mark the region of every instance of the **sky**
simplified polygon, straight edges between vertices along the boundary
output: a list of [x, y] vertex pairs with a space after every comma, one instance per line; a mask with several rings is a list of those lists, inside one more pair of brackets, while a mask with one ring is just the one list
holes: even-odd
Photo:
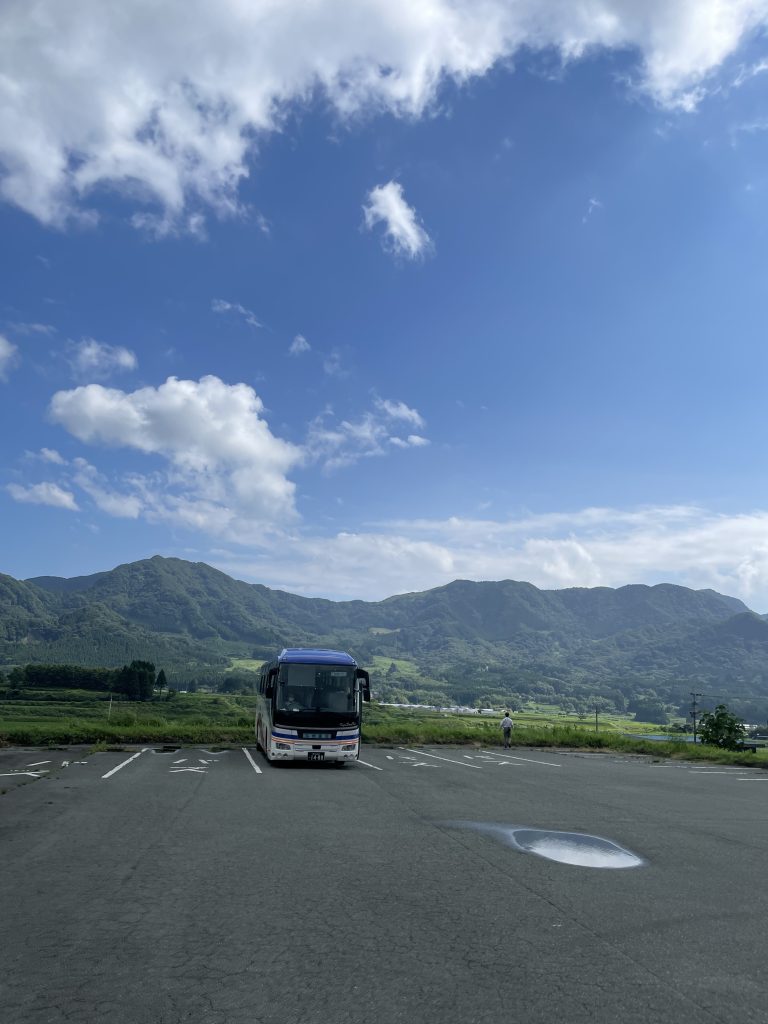
[[673, 583], [736, 595], [757, 611], [768, 612], [768, 478], [765, 465], [768, 261], [768, 0], [407, 0], [221, 0], [216, 6], [196, 0], [4, 0], [0, 22], [0, 571], [18, 578], [85, 575], [156, 554], [206, 562], [238, 578], [309, 596], [373, 600], [462, 580], [522, 579], [544, 588]]

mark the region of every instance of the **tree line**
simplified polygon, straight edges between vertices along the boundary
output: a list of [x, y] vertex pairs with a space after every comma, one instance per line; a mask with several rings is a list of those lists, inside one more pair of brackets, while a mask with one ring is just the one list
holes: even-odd
[[156, 689], [161, 691], [168, 686], [164, 670], [157, 672], [153, 662], [138, 659], [120, 668], [96, 668], [67, 664], [29, 664], [12, 668], [6, 679], [0, 672], [0, 686], [7, 685], [12, 693], [21, 692], [24, 688], [69, 689], [79, 689], [108, 692], [125, 697], [130, 700], [145, 701], [152, 699]]

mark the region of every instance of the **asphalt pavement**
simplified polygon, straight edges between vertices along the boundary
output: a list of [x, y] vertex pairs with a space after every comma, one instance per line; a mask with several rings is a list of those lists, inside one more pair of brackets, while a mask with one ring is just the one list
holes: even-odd
[[[465, 1024], [505, 1020], [536, 1023], [766, 1021], [768, 992], [761, 948], [768, 905], [762, 873], [768, 850], [768, 772], [559, 751], [423, 747], [363, 748], [362, 761], [345, 767], [270, 764], [250, 749], [151, 748], [90, 754], [85, 748], [0, 750], [0, 908], [0, 1008], [7, 1024], [348, 1024]], [[570, 846], [536, 830], [594, 835], [630, 854], [634, 868], [592, 867], [549, 859]]]

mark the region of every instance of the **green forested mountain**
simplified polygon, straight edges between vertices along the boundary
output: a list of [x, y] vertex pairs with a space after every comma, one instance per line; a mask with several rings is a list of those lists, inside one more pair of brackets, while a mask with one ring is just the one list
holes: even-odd
[[428, 702], [467, 702], [533, 699], [565, 705], [601, 698], [619, 709], [651, 710], [687, 702], [689, 690], [752, 698], [744, 713], [756, 718], [768, 704], [768, 621], [750, 611], [741, 601], [709, 590], [696, 591], [671, 585], [543, 591], [526, 582], [456, 582], [424, 592], [398, 595], [379, 602], [339, 602], [306, 598], [235, 580], [205, 564], [157, 556], [94, 575], [67, 580], [48, 576], [20, 582], [0, 575], [0, 666], [40, 661], [115, 666], [146, 657], [178, 679], [220, 677], [236, 658], [267, 658], [282, 646], [318, 645], [345, 648], [373, 670], [374, 686], [383, 698]]

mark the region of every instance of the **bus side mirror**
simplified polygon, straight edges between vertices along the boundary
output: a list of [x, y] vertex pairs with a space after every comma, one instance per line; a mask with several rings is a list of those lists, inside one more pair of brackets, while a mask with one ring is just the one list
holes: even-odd
[[371, 701], [370, 681], [369, 674], [365, 670], [357, 669], [356, 674], [357, 679], [361, 680], [361, 687], [360, 687], [363, 700], [369, 702]]

